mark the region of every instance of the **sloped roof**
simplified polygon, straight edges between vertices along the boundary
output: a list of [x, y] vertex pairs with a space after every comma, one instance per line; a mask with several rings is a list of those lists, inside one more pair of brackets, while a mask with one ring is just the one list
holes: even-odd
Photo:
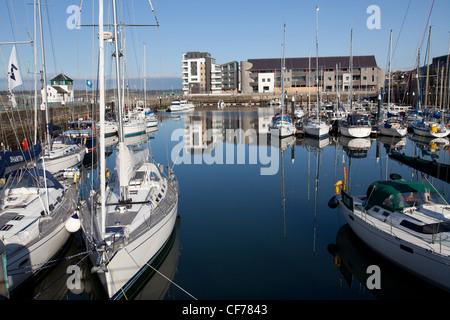
[[73, 80], [64, 74], [62, 73], [59, 74], [55, 77], [50, 80], [52, 81], [54, 80], [59, 81], [64, 80], [69, 81], [73, 81]]
[[[350, 60], [350, 56], [339, 56], [335, 57], [319, 57], [318, 62], [319, 68], [334, 69], [340, 64], [340, 68], [349, 68]], [[249, 71], [264, 70], [276, 70], [281, 68], [281, 58], [272, 58], [270, 59], [248, 59], [247, 61], [253, 65]], [[377, 67], [376, 58], [373, 56], [353, 56], [353, 68]], [[285, 67], [288, 69], [309, 69], [309, 57], [305, 58], [285, 58]], [[311, 69], [315, 69], [316, 65], [316, 58], [311, 57]]]

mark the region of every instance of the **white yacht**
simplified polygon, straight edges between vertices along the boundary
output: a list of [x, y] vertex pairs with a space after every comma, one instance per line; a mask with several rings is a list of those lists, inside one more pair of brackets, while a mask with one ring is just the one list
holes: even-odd
[[390, 177], [396, 180], [374, 182], [369, 187], [366, 194], [352, 196], [346, 193], [344, 185], [341, 181], [336, 184], [338, 205], [347, 222], [359, 238], [363, 240], [368, 246], [389, 260], [408, 271], [445, 290], [450, 291], [450, 212], [449, 205], [438, 191], [432, 186], [418, 181], [408, 180], [403, 180], [393, 173]]
[[339, 122], [339, 130], [340, 134], [350, 137], [356, 138], [360, 138], [369, 137], [371, 133], [372, 128], [369, 122], [368, 115], [364, 114], [349, 114], [346, 120]]

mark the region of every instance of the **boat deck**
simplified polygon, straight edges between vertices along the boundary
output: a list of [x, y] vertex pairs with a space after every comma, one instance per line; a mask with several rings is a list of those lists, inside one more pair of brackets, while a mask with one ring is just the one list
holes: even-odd
[[[142, 206], [145, 205], [146, 201], [124, 204], [128, 209], [121, 212], [115, 209], [118, 203], [107, 203], [106, 205], [112, 208], [112, 210], [107, 209], [107, 214], [105, 226], [106, 237], [109, 237], [108, 242], [116, 246], [126, 242], [131, 241], [148, 229], [154, 226], [166, 216], [177, 203], [177, 183], [176, 181], [171, 184], [168, 184], [167, 193], [158, 203], [156, 207], [150, 208], [148, 218], [137, 221], [138, 213]], [[82, 225], [85, 233], [90, 240], [95, 243], [99, 243], [101, 239], [99, 224], [100, 220], [99, 218], [100, 210], [98, 210], [98, 195], [87, 199], [81, 211], [81, 217], [84, 222]], [[132, 228], [129, 227], [133, 224]]]

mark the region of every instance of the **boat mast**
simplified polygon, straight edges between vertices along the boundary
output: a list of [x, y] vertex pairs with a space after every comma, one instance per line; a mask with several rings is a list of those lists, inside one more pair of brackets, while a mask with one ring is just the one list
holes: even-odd
[[120, 91], [120, 81], [121, 77], [120, 74], [119, 51], [118, 39], [117, 20], [116, 4], [116, 0], [113, 0], [113, 9], [114, 31], [114, 38], [116, 57], [115, 56], [116, 64], [116, 78], [118, 94], [118, 106], [119, 128], [119, 143], [124, 142], [123, 125], [123, 110], [122, 99]]
[[391, 62], [392, 54], [391, 56], [392, 44], [392, 28], [390, 31], [390, 37], [389, 54], [389, 60], [388, 77], [389, 77], [388, 82], [388, 95], [387, 108], [389, 112], [390, 97], [391, 83]]
[[[43, 102], [45, 107], [46, 115], [46, 135], [47, 139], [48, 151], [50, 152], [51, 148], [49, 132], [48, 117], [47, 91], [46, 78], [45, 58], [44, 47], [43, 34], [42, 21], [41, 6], [41, 2], [42, 1], [38, 0], [39, 15], [40, 27], [41, 49], [42, 56], [43, 74], [43, 79], [44, 93]], [[42, 160], [43, 167], [44, 183], [44, 187], [46, 191], [46, 215], [50, 214], [49, 203], [49, 197], [48, 193], [46, 177], [45, 162], [45, 151]]]
[[40, 31], [41, 45], [42, 62], [43, 72], [43, 80], [44, 94], [43, 101], [45, 108], [46, 114], [45, 112], [46, 118], [46, 140], [49, 150], [51, 150], [50, 138], [49, 133], [49, 124], [48, 126], [49, 121], [48, 110], [47, 95], [46, 74], [45, 57], [43, 35], [42, 19], [41, 6], [41, 2], [42, 1], [38, 0], [39, 14]]
[[286, 23], [284, 23], [284, 35], [282, 49], [282, 64], [281, 69], [282, 74], [281, 95], [281, 106], [282, 118], [283, 120], [284, 107], [283, 109], [284, 101], [284, 83], [285, 65], [285, 47], [286, 29]]
[[353, 43], [353, 27], [351, 30], [351, 37], [350, 56], [350, 61], [349, 65], [350, 73], [349, 93], [350, 103], [350, 112], [354, 111], [353, 110], [353, 91], [352, 93], [353, 85]]
[[33, 42], [34, 48], [34, 99], [34, 143], [36, 146], [37, 142], [37, 44], [36, 40], [37, 40], [36, 11], [36, 0], [33, 3], [33, 8], [34, 8], [33, 12], [34, 28], [34, 44]]
[[144, 64], [143, 62], [144, 66], [144, 111], [146, 108], [146, 45], [144, 42]]
[[428, 93], [429, 79], [429, 62], [430, 54], [431, 36], [432, 26], [430, 26], [429, 31], [428, 47], [427, 58], [427, 70], [426, 83], [425, 98], [425, 102], [424, 107], [427, 108]]
[[103, 15], [103, 0], [99, 0], [99, 92], [99, 102], [100, 134], [100, 185], [101, 217], [101, 235], [104, 239], [105, 231], [106, 209], [106, 193], [105, 189], [106, 185], [106, 180], [105, 173], [106, 175], [105, 150], [105, 95], [104, 88], [105, 84], [104, 73], [104, 38]]
[[310, 98], [311, 78], [311, 50], [309, 50], [308, 69], [308, 114], [310, 111]]
[[317, 120], [319, 120], [319, 114], [320, 110], [319, 103], [319, 76], [318, 57], [318, 15], [319, 7], [316, 7], [316, 77], [317, 95]]
[[420, 49], [419, 47], [418, 54], [416, 69], [417, 95], [418, 95], [417, 100], [416, 112], [417, 110], [418, 112], [421, 108], [421, 96], [422, 98], [420, 82], [419, 77], [420, 57]]

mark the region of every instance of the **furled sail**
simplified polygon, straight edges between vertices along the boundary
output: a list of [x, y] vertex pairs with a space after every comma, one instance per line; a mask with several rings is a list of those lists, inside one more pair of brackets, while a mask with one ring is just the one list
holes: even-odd
[[143, 151], [133, 154], [127, 147], [124, 142], [120, 142], [118, 148], [118, 152], [116, 158], [116, 170], [118, 174], [120, 187], [124, 187], [128, 186], [129, 182], [134, 176], [137, 169], [145, 162], [148, 157], [148, 151]]

